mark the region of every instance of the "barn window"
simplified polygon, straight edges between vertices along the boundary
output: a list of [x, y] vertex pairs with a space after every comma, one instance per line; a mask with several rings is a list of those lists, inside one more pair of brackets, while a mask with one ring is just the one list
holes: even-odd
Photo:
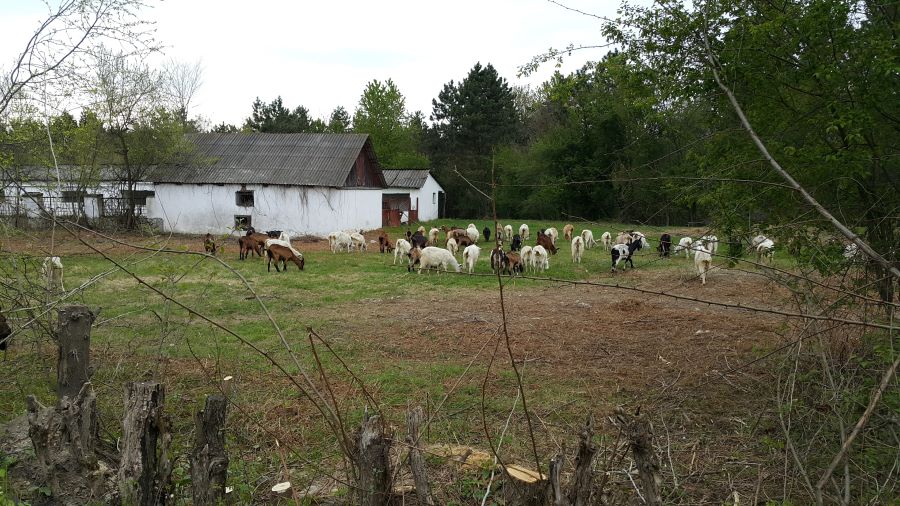
[[76, 190], [63, 190], [61, 193], [61, 199], [63, 203], [76, 203], [80, 202], [84, 199], [85, 195], [84, 191]]
[[251, 216], [247, 215], [235, 215], [234, 218], [235, 225], [234, 228], [241, 230], [246, 229], [252, 226]]
[[243, 207], [254, 207], [254, 195], [252, 190], [250, 191], [235, 191], [236, 199], [236, 205]]
[[143, 206], [147, 204], [147, 197], [155, 197], [155, 192], [146, 190], [137, 190], [133, 191], [127, 190], [121, 190], [120, 194], [123, 200], [127, 202], [131, 200], [130, 196], [133, 197], [133, 201], [135, 205], [139, 205]]

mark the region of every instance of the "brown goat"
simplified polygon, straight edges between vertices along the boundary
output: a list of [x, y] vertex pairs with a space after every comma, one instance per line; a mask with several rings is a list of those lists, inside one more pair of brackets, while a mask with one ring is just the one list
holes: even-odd
[[380, 252], [383, 253], [387, 252], [391, 252], [394, 250], [394, 246], [391, 241], [386, 231], [381, 230], [378, 239]]
[[563, 228], [563, 232], [565, 240], [570, 241], [572, 241], [573, 232], [575, 227], [571, 224], [566, 224]]
[[542, 246], [553, 254], [557, 254], [557, 249], [553, 243], [551, 237], [545, 234], [539, 233], [537, 237], [537, 245]]
[[470, 245], [474, 244], [470, 238], [465, 234], [457, 234], [455, 239], [459, 248], [464, 248]]
[[210, 233], [207, 233], [204, 242], [204, 246], [206, 253], [216, 255], [217, 251], [217, 246], [215, 241], [213, 237]]
[[[305, 259], [301, 255], [299, 258], [288, 248], [274, 244], [267, 249], [267, 255], [268, 259], [267, 266], [267, 271], [270, 271], [273, 260], [275, 261], [276, 272], [287, 271], [286, 262], [291, 261], [297, 265], [301, 271], [304, 270]], [[279, 269], [278, 264], [280, 261], [282, 265], [282, 269]]]
[[243, 260], [249, 257], [252, 253], [256, 253], [258, 256], [262, 256], [262, 245], [265, 243], [261, 243], [252, 237], [248, 236], [242, 236], [238, 238], [239, 246], [239, 259]]
[[524, 271], [523, 266], [519, 252], [507, 252], [506, 255], [506, 260], [505, 271], [512, 276]]

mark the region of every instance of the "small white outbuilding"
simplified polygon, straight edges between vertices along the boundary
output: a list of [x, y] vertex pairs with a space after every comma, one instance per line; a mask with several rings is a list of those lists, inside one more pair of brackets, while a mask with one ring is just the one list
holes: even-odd
[[385, 215], [383, 222], [385, 226], [399, 224], [390, 222], [394, 216], [400, 216], [401, 221], [406, 222], [405, 215], [409, 222], [428, 221], [442, 217], [442, 211], [445, 199], [444, 190], [428, 169], [384, 169], [383, 172], [387, 188], [383, 192], [382, 208]]

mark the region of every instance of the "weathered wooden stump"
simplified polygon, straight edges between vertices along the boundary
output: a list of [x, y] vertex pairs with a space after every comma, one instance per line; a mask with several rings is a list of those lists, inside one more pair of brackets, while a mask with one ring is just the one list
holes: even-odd
[[123, 504], [146, 506], [164, 504], [171, 473], [171, 464], [168, 459], [167, 452], [171, 437], [167, 430], [163, 414], [165, 395], [164, 385], [153, 382], [128, 383], [126, 389], [120, 464], [117, 479], [120, 497]]
[[229, 461], [225, 448], [225, 436], [224, 432], [226, 416], [227, 400], [223, 395], [211, 395], [206, 398], [205, 407], [197, 412], [195, 420], [195, 440], [190, 459], [191, 465], [192, 491], [194, 504], [199, 506], [219, 504], [225, 498], [225, 486]]
[[420, 442], [419, 427], [424, 417], [423, 411], [421, 407], [416, 407], [408, 412], [407, 417], [407, 435], [406, 440], [409, 445], [409, 461], [412, 474], [413, 475], [418, 503], [430, 506], [434, 506], [435, 503], [431, 493], [425, 467], [425, 462], [419, 447]]
[[364, 420], [355, 437], [355, 449], [354, 462], [357, 473], [357, 491], [358, 503], [362, 506], [382, 506], [388, 504], [391, 496], [391, 478], [389, 451], [390, 447], [390, 438], [386, 435], [384, 423], [380, 416], [376, 415]]
[[92, 372], [90, 368], [90, 332], [95, 316], [85, 305], [70, 305], [60, 309], [58, 315], [58, 363], [57, 392], [60, 399], [66, 396], [74, 398], [89, 379]]
[[659, 461], [653, 445], [653, 434], [649, 423], [644, 416], [640, 415], [639, 411], [634, 415], [629, 415], [621, 410], [617, 410], [617, 417], [623, 423], [625, 431], [639, 475], [643, 496], [647, 504], [653, 506], [662, 504], [662, 499], [660, 493], [661, 478]]

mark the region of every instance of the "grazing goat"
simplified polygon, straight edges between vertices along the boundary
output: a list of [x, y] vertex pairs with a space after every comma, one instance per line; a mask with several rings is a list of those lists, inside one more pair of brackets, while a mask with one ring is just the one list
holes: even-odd
[[398, 239], [395, 244], [394, 253], [394, 259], [393, 264], [396, 265], [398, 257], [408, 255], [412, 247], [410, 243], [404, 239]]
[[511, 242], [513, 237], [513, 229], [511, 225], [507, 225], [503, 227], [504, 234], [504, 238], [505, 242]]
[[704, 243], [705, 247], [708, 251], [711, 256], [715, 256], [718, 250], [718, 246], [719, 242], [717, 236], [713, 235], [704, 235], [700, 240]]
[[545, 234], [539, 233], [537, 237], [537, 242], [536, 244], [541, 246], [555, 255], [557, 253], [557, 249], [554, 244], [551, 237]]
[[352, 242], [352, 246], [359, 251], [367, 250], [367, 246], [365, 238], [361, 233], [355, 232], [349, 235]]
[[498, 246], [491, 250], [490, 259], [490, 263], [492, 271], [496, 273], [504, 269], [506, 265], [506, 253]]
[[579, 236], [572, 239], [571, 246], [572, 257], [573, 263], [581, 263], [582, 256], [585, 250], [583, 238]]
[[674, 249], [674, 254], [678, 254], [682, 249], [685, 253], [685, 257], [689, 259], [689, 252], [691, 249], [693, 242], [692, 237], [682, 237], [679, 242]]
[[[292, 248], [286, 247], [277, 243], [269, 243], [266, 249], [268, 258], [267, 267], [267, 271], [270, 271], [273, 260], [274, 260], [276, 272], [287, 271], [286, 261], [290, 261], [296, 264], [302, 272], [304, 269], [305, 260], [301, 254]], [[282, 270], [278, 266], [280, 261], [282, 265]]]
[[633, 241], [637, 241], [641, 243], [641, 249], [650, 247], [649, 241], [648, 241], [643, 233], [635, 231], [630, 232]]
[[424, 232], [417, 230], [410, 238], [409, 240], [413, 247], [416, 248], [422, 249], [426, 247], [428, 242], [427, 238], [424, 236]]
[[518, 234], [515, 234], [511, 243], [510, 247], [510, 251], [518, 251], [522, 246], [522, 240]]
[[521, 240], [526, 241], [530, 238], [530, 234], [528, 225], [526, 224], [522, 224], [519, 228], [519, 234], [518, 234], [521, 238]]
[[757, 246], [768, 239], [766, 236], [762, 235], [758, 235], [751, 239], [751, 249], [756, 249]]
[[482, 234], [485, 240], [486, 241], [490, 241], [491, 229], [487, 226], [482, 230]]
[[581, 236], [584, 242], [586, 248], [590, 248], [598, 244], [594, 238], [592, 231], [588, 229], [585, 229], [581, 231]]
[[527, 245], [522, 247], [520, 253], [523, 267], [526, 271], [533, 267], [533, 248]]
[[573, 237], [574, 226], [571, 224], [567, 224], [563, 227], [563, 231], [564, 239], [568, 241], [572, 241]]
[[437, 242], [439, 236], [440, 230], [436, 228], [432, 228], [429, 230], [428, 239], [428, 244], [432, 246], [436, 246]]
[[657, 249], [661, 257], [668, 258], [670, 254], [672, 243], [670, 234], [665, 233], [660, 236], [660, 242]]
[[419, 275], [425, 269], [429, 269], [433, 268], [447, 270], [451, 268], [456, 272], [460, 272], [461, 268], [458, 262], [455, 258], [448, 250], [441, 248], [429, 246], [423, 249], [419, 257]]
[[204, 240], [204, 248], [206, 253], [209, 254], [216, 255], [217, 251], [217, 245], [213, 237], [210, 233], [207, 233]]
[[239, 248], [239, 259], [244, 260], [253, 253], [255, 253], [259, 256], [261, 256], [261, 245], [254, 239], [248, 236], [242, 236], [238, 238]]
[[480, 255], [480, 248], [475, 245], [469, 245], [463, 252], [463, 261], [468, 273], [470, 274], [474, 273], [475, 265]]
[[422, 233], [420, 234], [424, 235], [426, 231], [425, 227], [420, 225], [417, 230], [417, 232]]
[[701, 244], [695, 247], [695, 266], [697, 267], [701, 280], [701, 284], [705, 286], [706, 280], [706, 273], [710, 270], [712, 258], [711, 253], [708, 249]]
[[470, 245], [474, 244], [470, 237], [469, 237], [465, 235], [459, 235], [461, 236], [457, 236], [456, 241], [459, 248], [464, 248]]
[[610, 250], [612, 246], [612, 240], [611, 233], [607, 231], [605, 231], [601, 236], [601, 242], [607, 251], [611, 251]]
[[621, 232], [616, 236], [615, 244], [629, 244], [634, 240], [631, 234], [627, 232]]
[[761, 263], [762, 257], [766, 257], [770, 263], [773, 261], [774, 256], [774, 252], [775, 242], [767, 238], [756, 246], [757, 256], [757, 263]]
[[544, 234], [550, 237], [552, 244], [555, 246], [559, 234], [557, 229], [554, 227], [550, 227], [544, 231]]
[[457, 242], [454, 238], [451, 238], [447, 240], [446, 245], [446, 249], [455, 255], [458, 253], [459, 246]]
[[611, 271], [616, 272], [619, 264], [624, 262], [623, 270], [628, 265], [626, 264], [631, 263], [633, 269], [633, 263], [630, 258], [629, 245], [627, 244], [614, 244], [611, 249]]
[[539, 244], [532, 249], [532, 264], [536, 272], [538, 271], [542, 272], [545, 270], [549, 269], [549, 255], [545, 247]]
[[422, 249], [415, 247], [413, 247], [407, 255], [409, 260], [408, 267], [408, 272], [411, 272], [416, 265], [420, 263], [421, 253], [422, 255]]
[[512, 276], [516, 275], [520, 273], [524, 272], [523, 263], [518, 252], [508, 252], [506, 256], [505, 272]]
[[52, 292], [59, 291], [65, 291], [63, 283], [63, 265], [59, 256], [55, 256], [53, 257], [47, 257], [44, 259], [42, 268], [44, 276], [46, 280], [48, 290]]
[[331, 244], [331, 249], [333, 253], [346, 249], [348, 253], [350, 252], [352, 247], [353, 241], [350, 235], [345, 232], [333, 232], [334, 238], [333, 242]]
[[380, 253], [390, 252], [394, 250], [394, 247], [386, 231], [381, 230], [378, 239], [379, 249]]
[[466, 230], [466, 236], [471, 240], [473, 244], [478, 242], [480, 236], [479, 232], [477, 228], [474, 224], [469, 224]]

